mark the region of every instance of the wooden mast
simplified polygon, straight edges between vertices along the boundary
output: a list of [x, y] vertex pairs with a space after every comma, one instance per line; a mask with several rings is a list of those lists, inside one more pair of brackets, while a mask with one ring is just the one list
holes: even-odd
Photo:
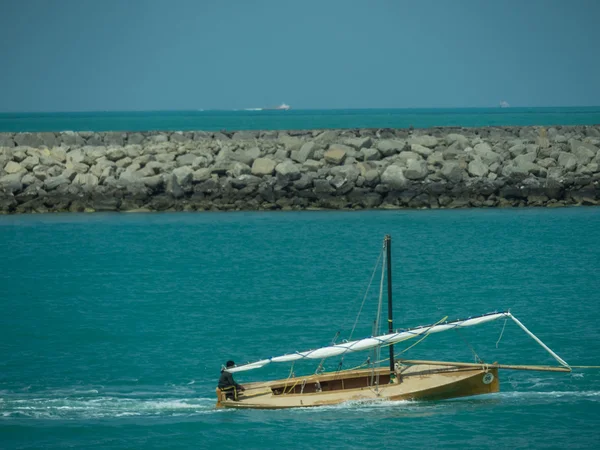
[[[386, 235], [384, 240], [386, 249], [387, 269], [387, 282], [388, 304], [388, 331], [390, 334], [393, 333], [393, 319], [392, 296], [392, 277], [391, 254], [391, 235]], [[390, 344], [389, 349], [390, 358], [389, 356], [390, 366], [390, 379], [391, 381], [395, 373], [394, 362], [394, 346]]]

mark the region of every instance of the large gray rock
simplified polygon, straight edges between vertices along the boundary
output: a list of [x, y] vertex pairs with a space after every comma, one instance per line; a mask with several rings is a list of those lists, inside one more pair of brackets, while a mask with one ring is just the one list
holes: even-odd
[[425, 158], [426, 158], [433, 152], [430, 148], [423, 146], [419, 144], [411, 144], [411, 151], [420, 155]]
[[70, 185], [71, 181], [67, 178], [62, 176], [58, 176], [54, 177], [51, 177], [46, 179], [43, 184], [45, 190], [48, 191], [52, 191], [63, 185]]
[[397, 161], [406, 165], [409, 160], [421, 160], [422, 158], [420, 154], [410, 151], [403, 151], [396, 157], [396, 161]]
[[99, 185], [99, 178], [94, 175], [90, 173], [84, 174], [79, 173], [74, 177], [72, 184], [77, 185], [83, 186], [86, 190], [90, 190], [95, 187]]
[[307, 142], [302, 145], [302, 147], [298, 150], [291, 152], [291, 159], [299, 163], [303, 163], [312, 158], [317, 147], [314, 142]]
[[178, 185], [184, 189], [184, 190], [190, 186], [191, 186], [194, 172], [192, 168], [188, 166], [182, 166], [184, 167], [179, 167], [173, 170], [172, 174], [177, 181]]
[[231, 158], [232, 160], [240, 162], [249, 166], [251, 166], [256, 159], [260, 157], [261, 153], [260, 148], [256, 147], [254, 147], [247, 149], [241, 149], [236, 151], [232, 153]]
[[25, 168], [20, 164], [13, 161], [9, 161], [4, 167], [4, 171], [8, 174], [13, 174], [26, 171], [25, 170]]
[[303, 144], [303, 142], [300, 138], [284, 134], [279, 136], [279, 142], [283, 144], [286, 150], [291, 151], [296, 151], [300, 149]]
[[358, 167], [354, 165], [343, 165], [345, 166], [340, 166], [332, 168], [330, 172], [333, 176], [347, 181], [350, 183], [354, 184], [361, 173]]
[[231, 164], [228, 172], [232, 177], [237, 178], [243, 175], [246, 175], [251, 173], [251, 167], [246, 164], [242, 163], [238, 161], [236, 161]]
[[468, 167], [468, 171], [471, 176], [476, 177], [480, 177], [478, 178], [485, 177], [489, 173], [489, 169], [488, 165], [483, 162], [479, 157], [477, 157], [470, 162], [469, 161]]
[[272, 175], [275, 169], [276, 163], [275, 161], [269, 158], [258, 158], [253, 162], [252, 169], [252, 174], [258, 176]]
[[23, 167], [27, 170], [31, 170], [40, 163], [40, 158], [37, 156], [29, 156], [26, 158], [20, 163], [22, 167]]
[[314, 138], [315, 142], [325, 145], [327, 145], [337, 141], [339, 138], [339, 131], [333, 130], [327, 130], [325, 131], [324, 131], [319, 134]]
[[11, 148], [15, 146], [15, 143], [12, 137], [12, 135], [5, 133], [0, 133], [0, 147], [4, 147]]
[[579, 165], [586, 165], [595, 157], [599, 150], [596, 146], [586, 142], [581, 142], [576, 140], [572, 140], [570, 144], [571, 151], [578, 160]]
[[79, 134], [72, 131], [66, 131], [59, 134], [59, 141], [63, 144], [67, 146], [80, 146], [85, 144], [85, 141]]
[[109, 160], [115, 162], [126, 157], [126, 155], [124, 149], [120, 148], [111, 148], [107, 151], [106, 158]]
[[457, 162], [453, 161], [445, 161], [440, 172], [444, 178], [452, 183], [459, 183], [463, 180], [464, 176], [464, 171]]
[[351, 138], [347, 139], [344, 141], [348, 146], [352, 147], [357, 150], [360, 150], [364, 148], [368, 148], [372, 146], [372, 140], [370, 136], [362, 136], [364, 137], [355, 138]]
[[572, 171], [576, 169], [578, 164], [578, 160], [576, 156], [570, 153], [564, 152], [560, 152], [558, 159], [558, 164], [566, 171]]
[[407, 147], [406, 141], [394, 140], [382, 140], [377, 144], [377, 148], [381, 153], [385, 157], [391, 156], [401, 152]]
[[521, 154], [515, 157], [513, 161], [514, 165], [521, 165], [525, 163], [534, 163], [536, 159], [536, 153], [534, 152], [528, 152], [530, 153]]
[[416, 145], [429, 148], [433, 148], [437, 146], [439, 141], [436, 137], [427, 135], [420, 136], [414, 136], [409, 139], [408, 143], [412, 145]]
[[501, 155], [493, 151], [490, 146], [486, 143], [481, 143], [474, 146], [473, 153], [480, 158], [482, 162], [489, 166], [494, 163], [498, 163], [498, 164], [502, 163], [502, 159]]
[[187, 166], [192, 166], [198, 156], [194, 154], [190, 153], [186, 153], [182, 155], [181, 155], [176, 158], [176, 163], [178, 167]]
[[374, 161], [379, 160], [381, 159], [381, 155], [379, 151], [377, 149], [373, 148], [364, 148], [360, 150], [360, 155], [362, 155], [363, 156], [358, 158], [364, 161]]
[[423, 160], [408, 159], [406, 167], [404, 170], [404, 175], [407, 179], [414, 180], [422, 180], [427, 176], [428, 172], [427, 163]]
[[392, 164], [386, 168], [381, 177], [381, 182], [387, 185], [391, 188], [396, 190], [404, 188], [408, 182], [404, 174], [404, 170], [402, 167]]
[[18, 146], [39, 147], [45, 144], [44, 143], [41, 137], [38, 133], [17, 133], [14, 137], [15, 142]]
[[463, 150], [470, 146], [469, 139], [465, 136], [461, 134], [451, 133], [446, 136], [446, 143], [455, 149], [459, 150]]
[[13, 173], [5, 175], [0, 178], [0, 192], [2, 191], [12, 193], [16, 193], [22, 190], [23, 186], [21, 181], [23, 177], [24, 173], [22, 172], [16, 172], [18, 173]]
[[303, 163], [303, 167], [307, 170], [309, 171], [316, 172], [324, 166], [324, 162], [320, 160], [317, 160], [309, 159]]
[[288, 160], [278, 164], [275, 168], [275, 171], [278, 177], [281, 177], [291, 181], [299, 179], [301, 175], [301, 173], [298, 166], [291, 161]]

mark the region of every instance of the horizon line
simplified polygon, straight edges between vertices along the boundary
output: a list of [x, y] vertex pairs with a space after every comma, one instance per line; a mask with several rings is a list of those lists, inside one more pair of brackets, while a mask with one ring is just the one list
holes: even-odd
[[268, 112], [281, 114], [285, 114], [291, 111], [347, 111], [370, 110], [443, 110], [496, 110], [534, 109], [573, 108], [596, 108], [600, 109], [600, 105], [575, 105], [563, 106], [559, 105], [545, 106], [514, 106], [504, 107], [498, 106], [472, 106], [450, 107], [370, 107], [362, 108], [358, 107], [338, 108], [290, 108], [290, 110], [280, 110], [257, 108], [242, 108], [228, 109], [224, 108], [206, 109], [125, 109], [106, 110], [102, 109], [93, 110], [45, 110], [33, 111], [29, 110], [17, 111], [0, 111], [0, 115], [19, 114], [79, 114], [102, 113], [155, 113], [159, 112], [168, 113], [186, 112], [186, 113], [209, 112], [244, 112], [253, 113]]

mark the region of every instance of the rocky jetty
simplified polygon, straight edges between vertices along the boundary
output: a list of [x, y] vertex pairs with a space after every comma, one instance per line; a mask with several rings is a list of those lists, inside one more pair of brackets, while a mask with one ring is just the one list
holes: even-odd
[[435, 128], [419, 130], [391, 129], [208, 132], [124, 132], [0, 133], [0, 213], [37, 213], [53, 211], [218, 210], [417, 208], [595, 205], [600, 203], [600, 126], [544, 127]]

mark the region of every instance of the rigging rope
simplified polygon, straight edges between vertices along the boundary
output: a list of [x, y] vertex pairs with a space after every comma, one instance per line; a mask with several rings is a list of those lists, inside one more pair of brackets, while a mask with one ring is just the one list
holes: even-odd
[[[351, 331], [349, 337], [346, 341], [351, 341], [355, 330], [367, 298], [369, 292], [375, 275], [381, 259], [384, 254], [384, 249], [383, 247], [374, 266], [370, 280], [364, 294], [362, 302], [357, 315]], [[338, 371], [341, 370], [343, 363], [345, 355], [342, 355], [338, 367]]]
[[504, 331], [506, 326], [506, 324], [508, 320], [508, 318], [506, 318], [502, 330], [498, 339], [496, 343], [496, 348], [498, 348], [498, 345], [503, 336]]

